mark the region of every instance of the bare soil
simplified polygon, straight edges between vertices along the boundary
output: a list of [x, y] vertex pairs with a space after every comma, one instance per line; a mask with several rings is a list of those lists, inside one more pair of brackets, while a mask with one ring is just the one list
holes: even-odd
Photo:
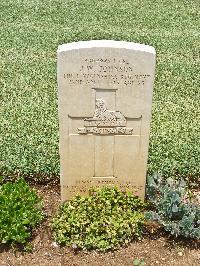
[[144, 238], [140, 241], [135, 241], [126, 246], [120, 248], [119, 250], [112, 252], [101, 253], [94, 251], [87, 252], [81, 251], [76, 252], [70, 248], [60, 247], [56, 244], [52, 237], [52, 233], [49, 227], [49, 223], [52, 217], [57, 211], [60, 200], [60, 189], [58, 184], [48, 184], [46, 185], [33, 185], [37, 190], [39, 195], [40, 195], [44, 198], [45, 204], [44, 210], [47, 215], [45, 220], [41, 226], [37, 230], [33, 232], [33, 236], [30, 242], [33, 247], [32, 252], [25, 252], [21, 250], [3, 245], [0, 246], [0, 266], [16, 266], [20, 265], [29, 266], [33, 265], [42, 266], [80, 266], [88, 265], [95, 266], [106, 266], [111, 265], [120, 266], [125, 265], [129, 266], [134, 265], [133, 261], [137, 258], [144, 261], [146, 265], [200, 265], [200, 245], [199, 241], [194, 241], [183, 239], [177, 239], [169, 237], [162, 229], [156, 226], [149, 226], [144, 234]]

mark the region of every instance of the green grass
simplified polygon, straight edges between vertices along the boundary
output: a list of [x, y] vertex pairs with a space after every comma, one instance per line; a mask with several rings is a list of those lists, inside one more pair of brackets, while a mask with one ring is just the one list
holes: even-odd
[[101, 39], [107, 39], [124, 40], [148, 44], [154, 46], [157, 52], [157, 58], [156, 77], [154, 91], [153, 112], [149, 160], [149, 173], [161, 171], [167, 176], [174, 175], [189, 176], [197, 179], [199, 175], [199, 168], [200, 160], [199, 151], [200, 143], [198, 134], [199, 128], [198, 123], [200, 118], [198, 105], [199, 97], [199, 74], [198, 65], [200, 56], [199, 51], [199, 26], [200, 1], [170, 0], [119, 1], [110, 0], [104, 1], [90, 0], [72, 1], [56, 0], [52, 1], [48, 0], [1, 0], [0, 5], [1, 15], [0, 24], [1, 28], [0, 35], [0, 104], [1, 108], [0, 121], [0, 173], [9, 174], [18, 172], [26, 174], [43, 174], [54, 175], [59, 173], [58, 139], [57, 91], [56, 76], [56, 51], [59, 44], [80, 40]]

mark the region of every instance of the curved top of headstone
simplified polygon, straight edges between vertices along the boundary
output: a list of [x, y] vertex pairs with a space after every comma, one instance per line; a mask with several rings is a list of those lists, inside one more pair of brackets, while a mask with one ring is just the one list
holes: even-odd
[[156, 54], [154, 47], [148, 45], [137, 43], [123, 41], [107, 40], [91, 40], [89, 41], [83, 41], [75, 42], [64, 44], [58, 46], [58, 53], [67, 51], [72, 50], [78, 49], [97, 48], [104, 48], [102, 47], [109, 48], [116, 48], [129, 49], [144, 52], [155, 54]]

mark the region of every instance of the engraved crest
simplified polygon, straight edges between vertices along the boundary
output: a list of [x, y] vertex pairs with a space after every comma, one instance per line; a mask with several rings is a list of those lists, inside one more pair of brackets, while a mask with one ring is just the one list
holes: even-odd
[[119, 111], [115, 111], [109, 110], [107, 109], [105, 101], [102, 99], [96, 99], [96, 107], [93, 118], [84, 118], [84, 128], [78, 128], [78, 133], [81, 134], [99, 134], [103, 135], [112, 134], [124, 134], [129, 135], [133, 134], [133, 128], [127, 128], [126, 125], [126, 121], [127, 123], [125, 116]]

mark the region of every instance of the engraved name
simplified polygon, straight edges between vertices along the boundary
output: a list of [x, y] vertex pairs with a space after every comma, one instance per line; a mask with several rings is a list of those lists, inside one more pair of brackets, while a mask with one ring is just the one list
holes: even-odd
[[78, 71], [69, 73], [70, 72], [64, 73], [64, 78], [69, 85], [94, 85], [99, 82], [105, 82], [109, 84], [130, 86], [135, 85], [140, 86], [144, 86], [146, 82], [150, 77], [150, 75], [146, 73], [144, 74], [139, 73], [135, 73], [135, 67], [128, 62], [128, 61], [124, 59], [106, 58], [99, 58], [95, 59], [91, 58], [86, 58]]

